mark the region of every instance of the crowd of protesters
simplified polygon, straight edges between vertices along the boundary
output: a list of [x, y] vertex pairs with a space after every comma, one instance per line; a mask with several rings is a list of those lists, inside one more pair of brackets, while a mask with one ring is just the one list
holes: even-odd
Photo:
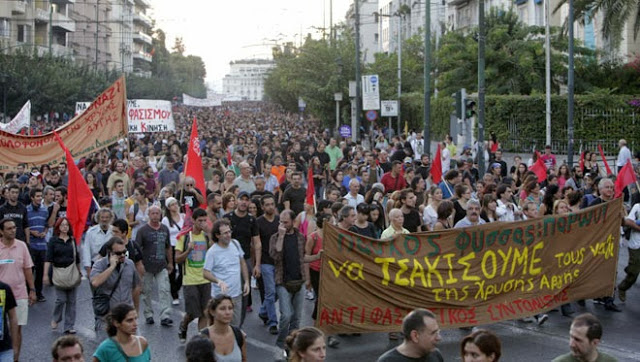
[[[97, 201], [80, 246], [76, 246], [67, 216], [67, 165], [30, 167], [23, 165], [1, 175], [0, 215], [1, 253], [20, 254], [23, 264], [12, 270], [0, 264], [0, 279], [14, 289], [18, 329], [9, 334], [20, 341], [20, 327], [26, 324], [29, 303], [46, 302], [42, 285], [53, 284], [57, 290], [51, 328], [75, 335], [76, 293], [80, 272], [86, 273], [92, 288], [96, 332], [107, 338], [93, 355], [97, 361], [112, 361], [118, 354], [148, 361], [151, 347], [136, 331], [141, 298], [145, 324], [154, 324], [158, 315], [161, 326], [173, 328], [172, 308], [179, 308], [182, 294], [185, 318], [177, 323], [178, 341], [185, 343], [190, 322], [196, 320], [200, 338], [193, 346], [215, 345], [213, 356], [224, 361], [246, 360], [246, 335], [241, 329], [247, 313], [255, 312], [275, 337], [279, 357], [298, 361], [324, 357], [324, 336], [318, 331], [300, 326], [304, 299], [314, 299], [313, 319], [316, 315], [324, 228], [329, 223], [369, 238], [389, 238], [397, 234], [439, 230], [571, 212], [613, 199], [613, 180], [603, 173], [597, 157], [588, 156], [582, 166], [569, 167], [559, 163], [548, 146], [542, 156], [547, 176], [543, 181], [529, 169], [537, 154], [527, 164], [517, 155], [509, 165], [494, 136], [482, 153], [468, 147], [458, 149], [449, 135], [441, 143], [442, 182], [432, 182], [430, 155], [423, 153], [424, 143], [419, 132], [385, 138], [385, 130], [375, 128], [371, 141], [356, 142], [335, 138], [316, 121], [284, 112], [275, 105], [257, 102], [240, 102], [216, 108], [175, 107], [176, 132], [133, 134], [105, 150], [76, 162]], [[640, 271], [640, 230], [636, 194], [633, 190], [626, 195], [633, 208], [623, 223], [629, 228], [630, 266], [617, 294], [624, 303], [625, 293], [635, 282]], [[411, 334], [431, 330], [435, 347], [438, 327], [429, 311], [408, 316], [410, 324], [402, 333], [389, 333], [389, 339], [404, 339], [403, 344], [380, 361], [401, 361], [394, 353], [410, 358], [419, 349]], [[192, 117], [198, 120], [205, 189], [199, 190], [194, 179], [184, 174]], [[498, 361], [500, 344], [490, 332], [473, 332], [462, 345], [462, 356], [483, 353]], [[621, 311], [611, 295], [595, 300], [609, 311]], [[314, 206], [306, 203], [310, 175], [314, 179]], [[340, 336], [327, 336], [328, 347], [339, 348]], [[631, 158], [625, 140], [620, 140], [621, 158]], [[565, 304], [560, 311], [567, 317], [574, 313], [575, 306]], [[539, 315], [524, 321], [543, 324], [549, 316]], [[485, 157], [487, 170], [477, 170], [477, 157]], [[156, 287], [159, 297], [154, 309], [151, 292]], [[252, 299], [251, 288], [259, 289], [259, 300]], [[20, 356], [20, 343], [13, 348], [13, 356]]]

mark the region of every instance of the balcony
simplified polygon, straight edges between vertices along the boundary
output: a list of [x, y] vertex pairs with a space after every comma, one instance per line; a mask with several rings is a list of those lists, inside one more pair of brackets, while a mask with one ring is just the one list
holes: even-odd
[[51, 0], [52, 3], [57, 4], [75, 4], [76, 2], [76, 0]]
[[448, 2], [447, 5], [452, 6], [460, 6], [464, 5], [470, 1], [471, 0], [452, 0]]
[[152, 62], [152, 55], [148, 53], [141, 51], [137, 51], [139, 52], [133, 52], [132, 56], [133, 56], [134, 59], [137, 59], [142, 60], [148, 62]]
[[16, 14], [16, 15], [20, 14], [24, 14], [26, 13], [26, 9], [27, 3], [24, 1], [14, 1], [10, 2], [12, 6], [12, 14]]
[[69, 32], [76, 32], [76, 26], [75, 21], [65, 15], [60, 13], [54, 12], [52, 19], [52, 27], [61, 29], [62, 31]]
[[50, 13], [48, 9], [36, 8], [35, 15], [35, 21], [38, 22], [43, 22], [48, 23], [49, 19]]
[[136, 0], [133, 2], [138, 5], [145, 8], [149, 8], [151, 7], [151, 3], [147, 0]]
[[135, 13], [133, 17], [134, 22], [138, 22], [149, 28], [152, 26], [152, 19], [145, 14], [141, 13]]
[[136, 41], [145, 43], [149, 45], [152, 45], [152, 37], [144, 33], [140, 32], [134, 32], [133, 35], [133, 40]]
[[[51, 45], [51, 52], [52, 56], [56, 57], [73, 58], [73, 50], [70, 48], [62, 45], [56, 44]], [[49, 47], [44, 45], [40, 46], [36, 46], [37, 52], [39, 56], [44, 56], [49, 54]]]

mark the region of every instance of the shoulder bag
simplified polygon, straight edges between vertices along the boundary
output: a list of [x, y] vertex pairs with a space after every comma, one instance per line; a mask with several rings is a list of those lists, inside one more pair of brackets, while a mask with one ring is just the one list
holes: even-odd
[[[76, 264], [76, 246], [72, 244], [73, 252], [73, 262], [69, 266], [65, 267], [57, 267], [53, 266], [53, 272], [52, 281], [53, 285], [58, 288], [67, 290], [72, 289], [78, 286], [81, 281], [81, 277], [80, 273]], [[73, 240], [70, 239], [69, 242], [73, 243]]]

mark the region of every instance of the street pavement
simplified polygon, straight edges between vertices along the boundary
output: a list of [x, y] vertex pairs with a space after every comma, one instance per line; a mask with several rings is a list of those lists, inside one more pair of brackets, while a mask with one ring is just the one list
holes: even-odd
[[[571, 319], [564, 317], [558, 312], [551, 312], [549, 320], [542, 326], [516, 321], [507, 321], [482, 327], [493, 330], [501, 339], [503, 347], [503, 361], [519, 361], [526, 362], [548, 361], [561, 354], [568, 352], [568, 333]], [[602, 305], [597, 305], [588, 300], [585, 309], [573, 304], [577, 312], [592, 312], [602, 320], [604, 331], [601, 349], [623, 361], [640, 361], [640, 348], [637, 343], [640, 332], [640, 292], [640, 287], [636, 285], [627, 292], [627, 303], [615, 302], [623, 309], [622, 313], [606, 312]], [[50, 324], [54, 301], [54, 291], [52, 287], [45, 287], [46, 302], [38, 303], [29, 309], [29, 323], [23, 330], [22, 361], [50, 361], [50, 346], [56, 338], [62, 335], [60, 331], [51, 331]], [[181, 299], [181, 305], [173, 308], [174, 327], [161, 327], [156, 313], [156, 325], [145, 325], [143, 316], [139, 318], [138, 334], [145, 336], [149, 340], [153, 361], [184, 361], [184, 345], [179, 343], [177, 334], [179, 322], [183, 314], [184, 307]], [[389, 341], [385, 333], [373, 333], [355, 337], [337, 337], [341, 342], [337, 349], [328, 349], [326, 361], [375, 361], [380, 354], [400, 343]], [[248, 361], [273, 361], [275, 336], [270, 335], [257, 314], [260, 298], [257, 290], [253, 290], [254, 312], [248, 313], [243, 329], [248, 334]], [[93, 330], [93, 315], [88, 280], [83, 280], [78, 292], [76, 328], [85, 348], [85, 358], [88, 362], [99, 343]], [[439, 346], [446, 361], [460, 361], [459, 342], [467, 332], [455, 329], [442, 331], [442, 341]], [[627, 250], [621, 247], [618, 268], [618, 280], [624, 277], [624, 267], [627, 261]], [[313, 306], [312, 301], [306, 300], [303, 315], [303, 325], [313, 325], [310, 317]], [[195, 335], [197, 326], [193, 321], [189, 328], [188, 337]]]

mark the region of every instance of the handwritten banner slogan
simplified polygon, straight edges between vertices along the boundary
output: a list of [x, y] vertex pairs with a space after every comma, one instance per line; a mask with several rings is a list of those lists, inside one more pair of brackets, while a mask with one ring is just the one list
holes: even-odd
[[[125, 78], [121, 77], [94, 100], [85, 112], [65, 124], [56, 130], [76, 160], [100, 150], [116, 142], [127, 135], [126, 101], [126, 91]], [[19, 163], [27, 163], [29, 167], [42, 165], [47, 163], [53, 165], [60, 163], [64, 160], [64, 153], [55, 139], [53, 133], [49, 133], [39, 136], [22, 136], [0, 131], [0, 171], [16, 170]]]
[[[128, 128], [130, 133], [163, 132], [175, 131], [175, 124], [172, 109], [171, 102], [162, 100], [127, 100]], [[81, 114], [90, 106], [91, 102], [76, 102], [76, 115]]]
[[383, 241], [367, 238], [330, 226], [325, 227], [319, 299], [319, 311], [316, 325], [327, 333], [388, 332], [400, 330], [403, 317], [414, 308], [428, 308], [435, 312], [442, 328], [453, 328], [486, 324], [530, 316], [556, 307], [570, 301], [612, 295], [614, 288], [620, 232], [621, 198], [577, 213], [509, 223], [497, 222], [469, 228], [402, 235]]

